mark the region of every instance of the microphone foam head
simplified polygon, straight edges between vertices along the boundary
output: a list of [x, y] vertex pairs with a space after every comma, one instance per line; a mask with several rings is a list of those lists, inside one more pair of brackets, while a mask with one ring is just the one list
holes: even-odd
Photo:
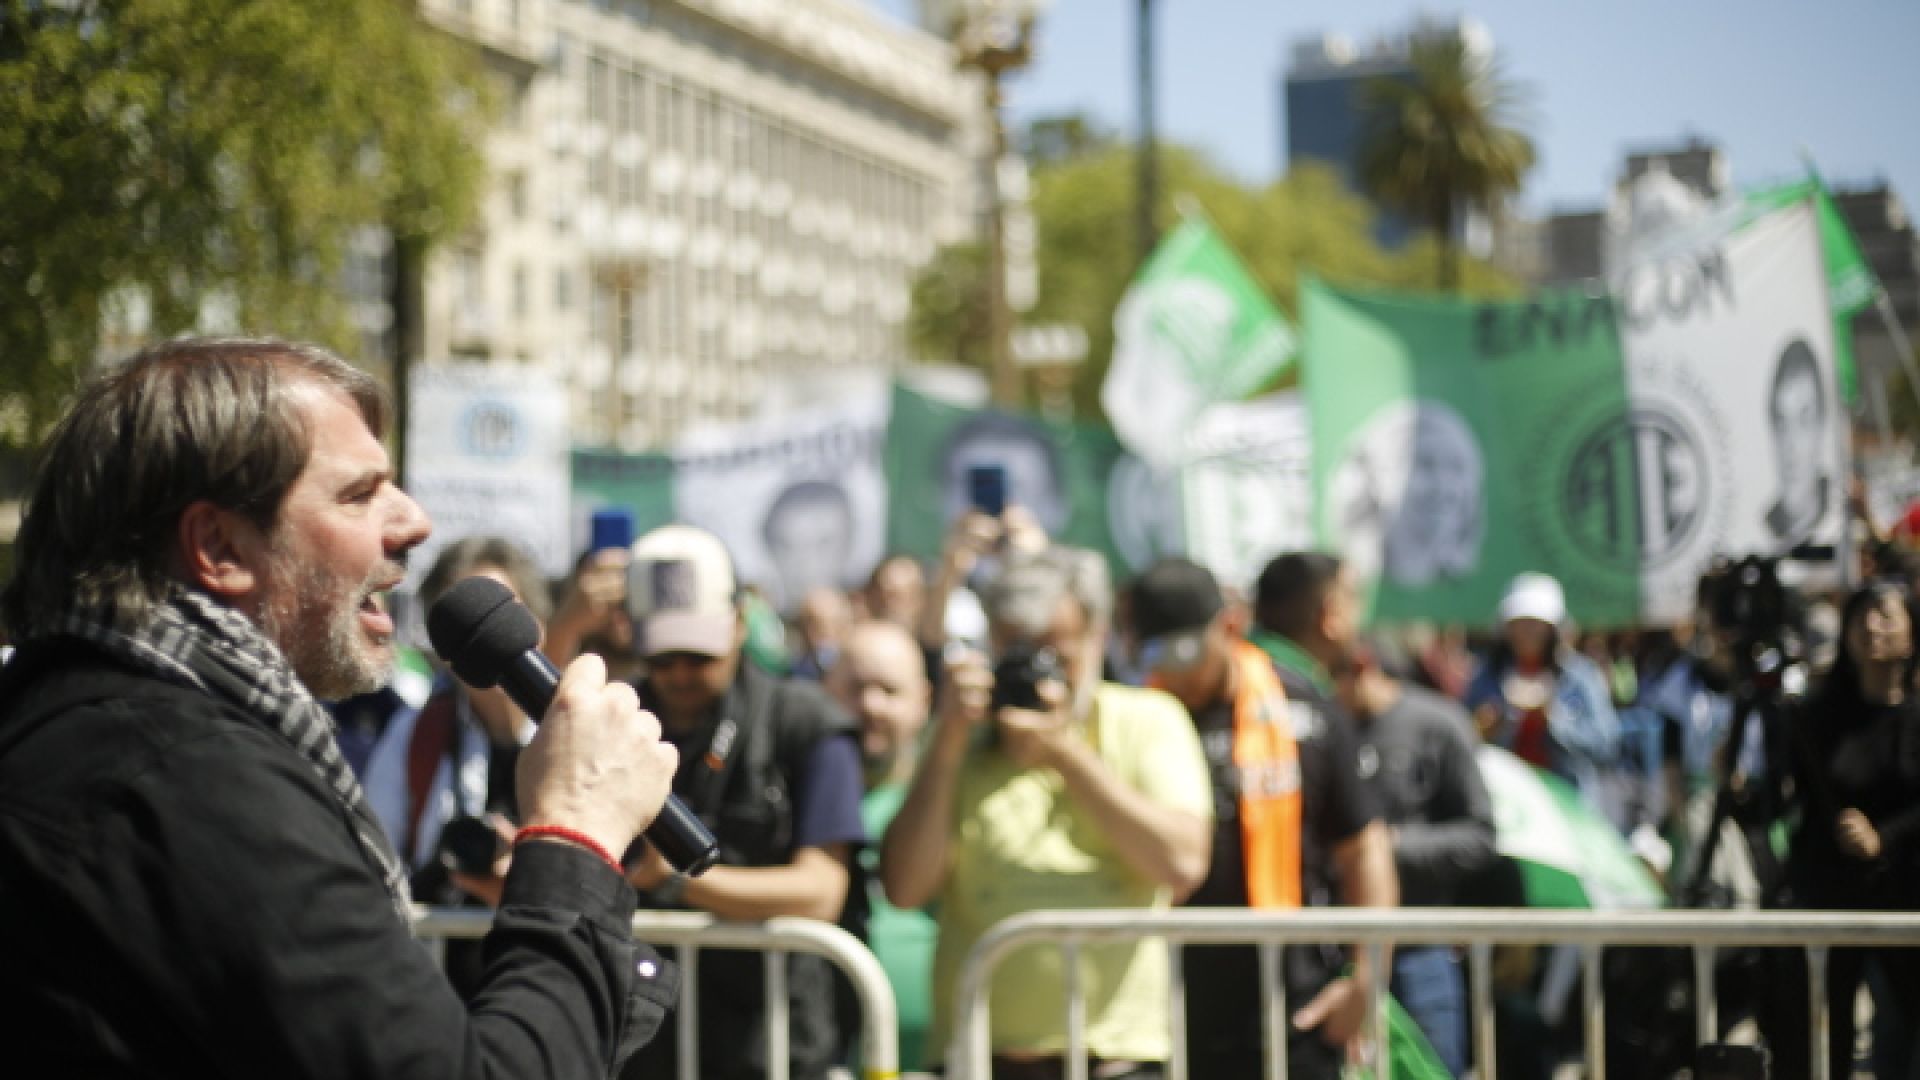
[[498, 684], [501, 672], [516, 658], [539, 646], [540, 628], [532, 613], [517, 601], [506, 586], [488, 577], [471, 577], [454, 585], [434, 605], [427, 615], [428, 638], [437, 654], [450, 664], [455, 674], [470, 686], [481, 690]]

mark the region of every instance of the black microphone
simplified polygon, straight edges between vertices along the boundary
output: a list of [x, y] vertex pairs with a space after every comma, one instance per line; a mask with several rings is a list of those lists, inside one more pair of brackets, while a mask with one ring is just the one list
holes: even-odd
[[[538, 649], [540, 630], [535, 618], [500, 581], [474, 576], [456, 584], [433, 606], [426, 620], [431, 644], [462, 681], [479, 690], [499, 686], [536, 722], [549, 709], [561, 674]], [[717, 839], [677, 796], [669, 793], [663, 806], [643, 835], [671, 865], [691, 876], [698, 876], [715, 863], [719, 852]]]

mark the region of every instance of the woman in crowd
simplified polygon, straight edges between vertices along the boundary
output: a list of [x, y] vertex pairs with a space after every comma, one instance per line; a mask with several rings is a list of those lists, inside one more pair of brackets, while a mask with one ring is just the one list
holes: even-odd
[[[1793, 774], [1800, 815], [1787, 860], [1787, 906], [1825, 910], [1914, 910], [1920, 907], [1920, 697], [1916, 697], [1913, 613], [1903, 584], [1884, 580], [1865, 585], [1848, 598], [1841, 615], [1841, 649], [1827, 678], [1793, 724]], [[1830, 956], [1827, 991], [1832, 1025], [1829, 1052], [1832, 1076], [1851, 1076], [1855, 1029], [1854, 1000], [1871, 966], [1877, 964], [1875, 1015], [1890, 1023], [1876, 1023], [1875, 1075], [1900, 1080], [1920, 1076], [1912, 1035], [1920, 1021], [1920, 961], [1910, 949], [1835, 949]], [[1776, 1040], [1776, 1061], [1805, 1061], [1804, 1030], [1789, 1024], [1787, 1040]]]
[[1466, 702], [1484, 739], [1568, 780], [1616, 825], [1626, 824], [1622, 799], [1604, 789], [1619, 752], [1620, 726], [1606, 678], [1594, 662], [1564, 643], [1562, 626], [1567, 615], [1563, 590], [1555, 578], [1539, 573], [1522, 573], [1510, 585], [1498, 608], [1503, 633], [1467, 690]]

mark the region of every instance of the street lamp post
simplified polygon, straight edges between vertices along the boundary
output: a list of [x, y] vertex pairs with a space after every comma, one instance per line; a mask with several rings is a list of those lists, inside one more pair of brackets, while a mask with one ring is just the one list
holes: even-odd
[[988, 328], [991, 392], [993, 403], [1003, 408], [1018, 408], [1023, 400], [1021, 374], [1011, 350], [1012, 317], [1007, 288], [1007, 259], [1001, 167], [1007, 152], [1007, 135], [1002, 112], [1002, 78], [1031, 61], [1034, 24], [1046, 0], [945, 0], [935, 6], [934, 19], [945, 28], [961, 64], [982, 71], [986, 84], [986, 102], [991, 130], [987, 199], [988, 221]]
[[1064, 424], [1073, 418], [1072, 380], [1088, 353], [1088, 335], [1079, 327], [1068, 323], [1025, 327], [1011, 336], [1012, 351], [1016, 365], [1023, 370], [1032, 372], [1036, 385], [1039, 410], [1042, 416], [1051, 421]]

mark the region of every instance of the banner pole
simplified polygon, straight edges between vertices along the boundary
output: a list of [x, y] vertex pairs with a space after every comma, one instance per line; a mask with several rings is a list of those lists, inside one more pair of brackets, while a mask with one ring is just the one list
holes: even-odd
[[1916, 403], [1920, 405], [1920, 364], [1916, 363], [1912, 343], [1897, 318], [1886, 290], [1883, 286], [1877, 291], [1875, 307], [1881, 318], [1893, 345], [1908, 387]]
[[[1866, 388], [1867, 394], [1867, 404], [1871, 412], [1875, 428], [1883, 443], [1890, 443], [1892, 438], [1891, 420], [1884, 379], [1879, 377], [1873, 377]], [[1856, 368], [1859, 363], [1856, 355]]]

